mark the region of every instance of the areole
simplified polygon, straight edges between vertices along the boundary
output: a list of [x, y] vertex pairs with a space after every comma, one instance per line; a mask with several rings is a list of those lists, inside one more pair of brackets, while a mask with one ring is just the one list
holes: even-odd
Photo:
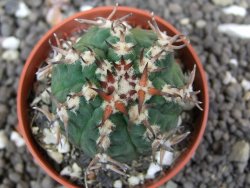
[[[73, 20], [77, 18], [93, 19], [99, 16], [105, 17], [112, 11], [113, 7], [99, 7], [88, 11], [78, 13], [72, 16], [53, 28], [48, 32], [44, 36], [37, 44], [32, 51], [28, 59], [27, 60], [20, 78], [17, 101], [18, 119], [19, 123], [18, 127], [25, 140], [29, 150], [32, 154], [34, 158], [39, 164], [50, 176], [63, 185], [67, 187], [77, 187], [59, 174], [48, 162], [45, 157], [41, 154], [35, 141], [33, 138], [29, 125], [28, 110], [29, 109], [27, 100], [31, 90], [35, 77], [35, 73], [41, 63], [47, 56], [50, 50], [49, 39], [53, 37], [53, 33], [55, 33], [69, 36], [73, 32], [75, 32], [77, 27], [79, 30], [79, 23]], [[208, 107], [209, 103], [208, 94], [208, 88], [205, 73], [199, 60], [191, 45], [189, 45], [185, 48], [181, 49], [178, 53], [185, 67], [191, 70], [195, 64], [197, 68], [196, 77], [194, 83], [195, 90], [201, 90], [201, 92], [199, 100], [203, 102], [203, 112], [197, 112], [198, 119], [196, 119], [195, 126], [196, 128], [192, 135], [191, 143], [186, 151], [181, 155], [172, 168], [168, 170], [162, 178], [154, 181], [146, 186], [151, 187], [158, 187], [176, 175], [187, 163], [193, 155], [199, 144], [203, 135], [206, 125], [208, 113]], [[147, 22], [151, 17], [151, 13], [128, 7], [119, 7], [115, 17], [120, 17], [131, 13], [135, 16], [130, 17], [128, 20], [132, 25], [146, 27], [148, 23]], [[180, 34], [174, 27], [162, 19], [156, 16], [155, 18], [161, 30], [167, 31], [168, 35]]]

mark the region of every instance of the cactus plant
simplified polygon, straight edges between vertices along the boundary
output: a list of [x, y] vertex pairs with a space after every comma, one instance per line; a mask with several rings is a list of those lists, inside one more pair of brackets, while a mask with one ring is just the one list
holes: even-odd
[[188, 76], [183, 73], [179, 63], [175, 60], [174, 51], [182, 48], [187, 45], [186, 37], [182, 35], [169, 36], [166, 32], [160, 30], [152, 14], [152, 20], [148, 22], [150, 30], [139, 28], [133, 28], [126, 20], [131, 14], [117, 19], [113, 19], [117, 6], [107, 18], [97, 18], [96, 20], [76, 19], [78, 23], [91, 25], [76, 42], [60, 39], [54, 34], [55, 42], [50, 44], [53, 51], [53, 57], [47, 59], [47, 65], [37, 71], [37, 80], [46, 80], [48, 76], [52, 79], [50, 84], [53, 103], [50, 113], [37, 107], [34, 109], [42, 111], [48, 118], [51, 126], [59, 126], [58, 135], [63, 134], [67, 137], [71, 144], [78, 148], [88, 155], [93, 158], [86, 171], [102, 169], [112, 170], [125, 176], [125, 171], [129, 168], [127, 164], [141, 156], [155, 155], [158, 150], [163, 157], [165, 150], [172, 150], [172, 146], [185, 139], [190, 132], [178, 133], [178, 119], [183, 110], [187, 110], [196, 106], [202, 110], [196, 96], [200, 91], [194, 91], [192, 86], [195, 75], [195, 67]]

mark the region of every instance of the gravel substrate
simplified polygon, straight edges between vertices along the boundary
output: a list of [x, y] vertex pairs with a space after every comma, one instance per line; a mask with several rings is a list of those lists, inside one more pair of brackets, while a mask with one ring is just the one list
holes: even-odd
[[[118, 0], [119, 4], [132, 6], [153, 11], [171, 23], [183, 33], [188, 35], [200, 58], [206, 71], [210, 87], [210, 107], [209, 120], [204, 138], [195, 155], [186, 167], [173, 179], [162, 187], [173, 188], [180, 187], [189, 188], [201, 188], [212, 187], [227, 188], [250, 187], [250, 167], [249, 161], [250, 125], [250, 46], [249, 33], [250, 17], [249, 10], [250, 0], [199, 0], [195, 1], [189, 0], [171, 0], [167, 1], [161, 0], [150, 0], [146, 1], [140, 0]], [[17, 124], [16, 105], [16, 94], [19, 76], [26, 58], [35, 44], [50, 27], [54, 23], [48, 15], [48, 11], [52, 14], [51, 5], [42, 0], [23, 0], [24, 4], [17, 0], [0, 0], [0, 7], [0, 134], [0, 188], [23, 187], [40, 188], [61, 187], [43, 172], [41, 168], [36, 165], [20, 138], [16, 135], [15, 128]], [[64, 16], [68, 16], [80, 10], [91, 8], [91, 6], [110, 5], [114, 4], [112, 0], [98, 1], [73, 0], [69, 3], [63, 3], [62, 12]], [[238, 15], [226, 14], [223, 9], [235, 3], [248, 11], [246, 15], [242, 14]], [[244, 32], [235, 32], [244, 25]], [[234, 23], [234, 28], [230, 30], [228, 23]], [[218, 30], [218, 27], [222, 25], [228, 27]]]

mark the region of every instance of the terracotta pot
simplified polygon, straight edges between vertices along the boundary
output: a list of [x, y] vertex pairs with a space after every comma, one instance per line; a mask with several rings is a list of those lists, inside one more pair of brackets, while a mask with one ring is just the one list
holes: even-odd
[[[35, 141], [31, 132], [28, 114], [29, 109], [28, 98], [31, 92], [32, 87], [35, 80], [35, 74], [40, 64], [47, 56], [50, 50], [48, 42], [49, 39], [53, 38], [53, 33], [70, 35], [80, 24], [74, 21], [75, 18], [80, 18], [93, 19], [99, 16], [105, 17], [112, 11], [113, 7], [100, 7], [87, 11], [78, 13], [65, 20], [60, 24], [54, 27], [46, 33], [40, 41], [36, 45], [29, 56], [22, 72], [19, 84], [17, 102], [18, 119], [19, 123], [18, 127], [26, 142], [28, 148], [39, 165], [54, 179], [61, 184], [67, 187], [78, 187], [70, 182], [65, 178], [60, 176], [55, 170], [42, 153]], [[186, 165], [194, 154], [202, 138], [206, 125], [208, 113], [209, 100], [208, 97], [208, 89], [206, 77], [201, 63], [191, 45], [188, 46], [178, 51], [181, 61], [187, 69], [192, 70], [194, 64], [198, 65], [194, 84], [195, 90], [201, 90], [201, 94], [199, 96], [199, 100], [203, 102], [202, 106], [204, 111], [196, 111], [195, 130], [192, 134], [191, 142], [188, 148], [178, 159], [172, 168], [168, 170], [162, 178], [153, 181], [148, 187], [158, 187], [172, 178]], [[133, 13], [133, 16], [128, 21], [133, 25], [139, 25], [143, 27], [147, 27], [147, 21], [150, 20], [151, 16], [149, 12], [128, 7], [119, 7], [115, 17], [120, 17], [129, 13]], [[165, 30], [169, 35], [179, 34], [179, 32], [171, 25], [164, 20], [156, 16], [156, 21], [157, 21], [161, 30]]]

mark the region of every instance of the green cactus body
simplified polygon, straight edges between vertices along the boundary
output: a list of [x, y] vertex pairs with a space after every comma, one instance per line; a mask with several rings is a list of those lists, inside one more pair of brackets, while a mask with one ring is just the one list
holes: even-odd
[[[92, 49], [96, 55], [97, 61], [105, 61], [110, 64], [110, 71], [115, 71], [115, 63], [121, 61], [121, 56], [123, 56], [125, 61], [128, 61], [133, 64], [130, 71], [138, 78], [142, 75], [139, 69], [140, 57], [140, 53], [143, 48], [148, 52], [157, 38], [156, 34], [150, 31], [137, 28], [133, 29], [126, 35], [125, 40], [130, 47], [136, 46], [126, 53], [119, 55], [108, 45], [106, 41], [113, 45], [120, 41], [120, 38], [111, 34], [111, 29], [104, 28], [92, 27], [85, 33], [75, 45], [76, 49], [82, 52], [89, 50], [86, 46]], [[76, 146], [92, 157], [98, 152], [98, 147], [96, 144], [99, 134], [98, 126], [100, 125], [105, 110], [102, 105], [103, 100], [100, 96], [96, 96], [88, 101], [82, 96], [79, 108], [74, 112], [68, 111], [69, 117], [69, 121], [67, 127], [67, 131], [70, 141]], [[142, 125], [142, 122], [134, 123], [129, 121], [130, 118], [118, 111], [108, 118], [115, 126], [114, 130], [110, 135], [110, 146], [106, 152], [113, 158], [119, 161], [125, 162], [129, 162], [140, 155], [148, 155], [151, 151], [151, 142], [145, 138], [146, 127]], [[52, 76], [52, 93], [60, 102], [64, 103], [69, 93], [73, 93], [80, 92], [82, 88], [87, 82], [86, 78], [98, 88], [101, 88], [98, 79], [101, 75], [96, 74], [98, 67], [95, 63], [82, 67], [80, 59], [72, 64], [65, 64], [54, 66]], [[156, 106], [148, 109], [148, 119], [150, 124], [155, 124], [159, 126], [164, 133], [172, 128], [176, 127], [179, 115], [182, 111], [182, 107], [176, 103], [167, 101], [161, 96], [153, 96], [145, 102]], [[184, 85], [184, 76], [179, 66], [175, 61], [172, 53], [168, 53], [154, 63], [158, 67], [166, 67], [166, 69], [155, 73], [149, 73], [149, 79], [155, 88], [160, 89], [166, 84], [170, 84], [173, 86], [180, 87]], [[127, 110], [138, 102], [134, 101], [126, 106]], [[124, 75], [116, 75], [123, 80]], [[120, 85], [117, 87], [128, 87], [125, 85]]]
[[52, 94], [57, 101], [53, 106], [52, 112], [61, 125], [61, 129], [72, 144], [91, 157], [105, 163], [111, 162], [123, 170], [114, 170], [121, 173], [126, 169], [120, 162], [128, 163], [140, 156], [155, 154], [159, 150], [166, 150], [183, 139], [187, 134], [178, 136], [170, 142], [166, 142], [168, 138], [166, 135], [177, 127], [179, 116], [183, 110], [195, 106], [200, 107], [196, 97], [197, 92], [192, 89], [195, 72], [195, 68], [191, 73], [189, 79], [184, 75], [179, 65], [175, 60], [173, 50], [183, 48], [187, 43], [178, 46], [174, 44], [183, 40], [181, 34], [171, 37], [160, 31], [154, 18], [148, 23], [152, 30], [146, 30], [139, 28], [133, 28], [124, 21], [126, 17], [111, 21], [111, 18], [95, 21], [76, 19], [81, 23], [89, 23], [94, 24], [72, 45], [64, 40], [65, 48], [56, 37], [57, 47], [50, 45], [54, 51], [54, 57], [48, 61], [57, 63], [49, 64], [37, 73], [38, 80], [51, 74], [51, 88]]

